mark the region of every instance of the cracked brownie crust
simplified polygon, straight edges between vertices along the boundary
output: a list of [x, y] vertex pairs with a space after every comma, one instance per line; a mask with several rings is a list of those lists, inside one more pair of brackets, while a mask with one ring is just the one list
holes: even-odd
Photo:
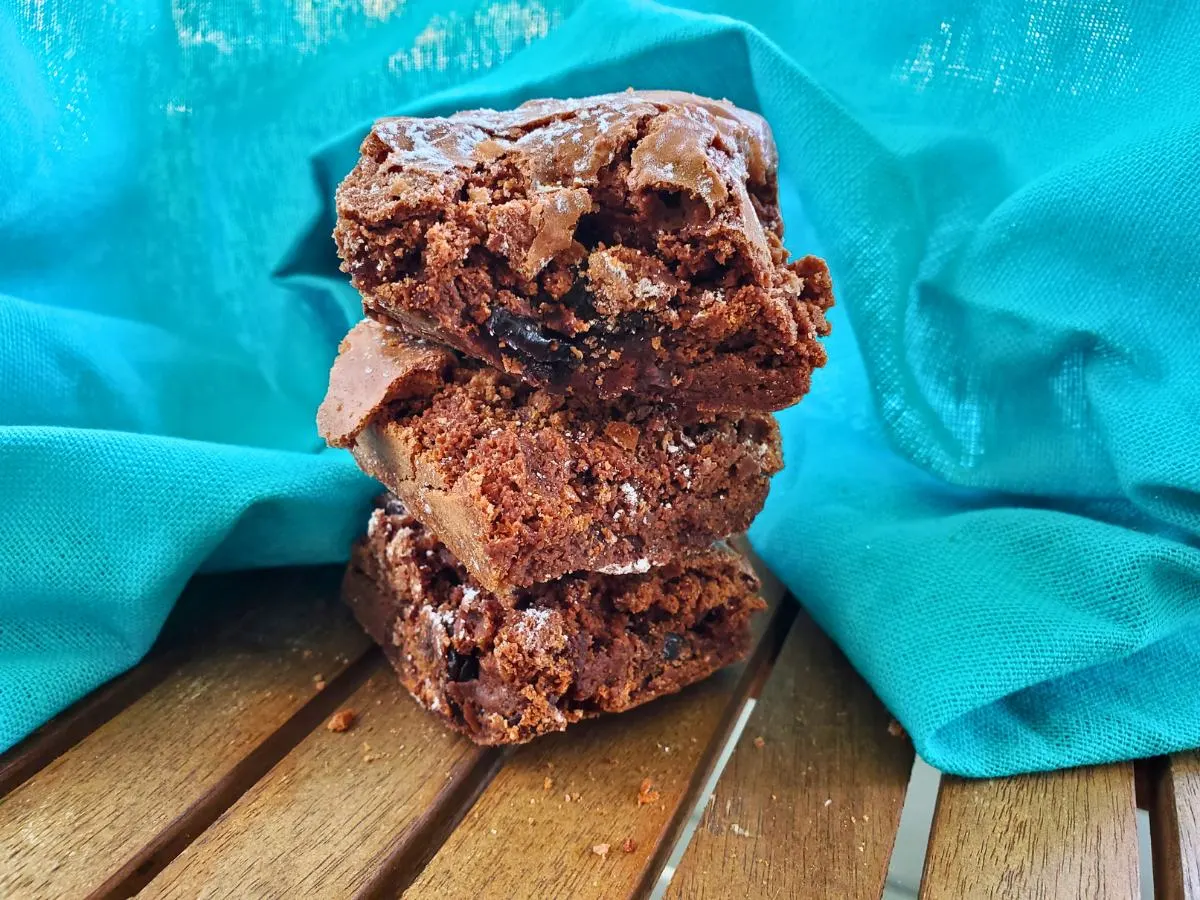
[[516, 744], [598, 713], [621, 711], [682, 688], [743, 657], [749, 649], [751, 613], [766, 607], [757, 594], [758, 582], [738, 555], [721, 544], [641, 575], [579, 574], [510, 595], [495, 595], [482, 588], [439, 541], [392, 497], [371, 516], [368, 536], [355, 546], [343, 589], [344, 597], [365, 629], [382, 648], [410, 692], [423, 705], [478, 744]]
[[675, 92], [630, 92], [575, 100], [537, 100], [507, 112], [476, 109], [440, 119], [380, 119], [362, 145], [360, 162], [338, 189], [335, 237], [346, 269], [363, 296], [366, 311], [539, 385], [568, 390], [587, 401], [610, 400], [632, 392], [647, 399], [705, 411], [774, 410], [793, 404], [808, 390], [811, 371], [826, 359], [817, 337], [829, 333], [824, 313], [832, 304], [831, 283], [824, 262], [812, 256], [788, 263], [777, 199], [775, 145], [765, 121], [730, 104]]
[[343, 342], [318, 419], [322, 433], [333, 446], [349, 447], [362, 468], [398, 495], [487, 590], [499, 592], [552, 580], [576, 571], [639, 573], [746, 528], [764, 503], [770, 478], [782, 465], [778, 428], [769, 415], [715, 416], [682, 426], [658, 406], [640, 404], [635, 398], [586, 409], [571, 397], [531, 386], [514, 377], [409, 338], [372, 320], [363, 320]]

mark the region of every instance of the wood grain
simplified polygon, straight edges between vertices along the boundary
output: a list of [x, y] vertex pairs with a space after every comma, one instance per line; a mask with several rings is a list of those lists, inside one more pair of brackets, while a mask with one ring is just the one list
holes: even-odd
[[176, 602], [153, 647], [140, 664], [98, 688], [66, 709], [0, 756], [0, 798], [8, 793], [133, 702], [160, 681], [194, 649], [198, 638], [209, 623], [226, 619], [237, 613], [246, 596], [253, 596], [279, 577], [278, 570], [259, 570], [254, 572], [228, 573], [199, 576], [190, 581]]
[[1102, 900], [1139, 897], [1138, 850], [1132, 764], [1115, 765], [991, 780], [974, 781], [948, 776], [942, 778], [920, 893], [922, 900], [986, 898], [1043, 898], [1084, 897]]
[[157, 654], [102, 686], [61, 713], [0, 757], [0, 799], [11, 792], [148, 691], [168, 675], [170, 660], [163, 654]]
[[1198, 900], [1200, 896], [1200, 753], [1192, 752], [1173, 756], [1161, 763], [1154, 793], [1155, 803], [1152, 812], [1152, 849], [1156, 892], [1162, 900]]
[[366, 638], [337, 601], [337, 570], [282, 571], [272, 579], [270, 595], [242, 600], [253, 607], [241, 618], [224, 626], [161, 683], [0, 801], [0, 897], [55, 898], [79, 896], [97, 890], [128, 893], [256, 779], [288, 746], [278, 746], [280, 729], [293, 720], [293, 730], [307, 728], [300, 713], [313, 698], [312, 711], [336, 700], [335, 684], [318, 693], [313, 676], [330, 681], [369, 647]]
[[[508, 760], [470, 812], [403, 896], [407, 898], [510, 898], [519, 884], [522, 897], [609, 898], [641, 894], [653, 883], [746, 696], [777, 647], [771, 648], [775, 635], [769, 633], [749, 663], [732, 667], [678, 694], [625, 713], [586, 722], [518, 749]], [[639, 788], [647, 778], [656, 794], [652, 801], [639, 805]]]
[[381, 868], [402, 866], [407, 857], [421, 852], [421, 839], [440, 823], [440, 810], [452, 815], [459, 799], [471, 793], [472, 779], [483, 776], [500, 753], [476, 747], [453, 734], [415, 704], [380, 658], [371, 678], [342, 705], [356, 712], [355, 724], [343, 734], [318, 727], [163, 871], [139, 896], [146, 898], [282, 897], [341, 898], [353, 895], [381, 878]]
[[805, 613], [798, 615], [782, 651], [666, 894], [673, 898], [806, 897], [877, 898], [881, 895], [913, 761], [911, 742], [888, 732], [889, 714], [843, 656]]

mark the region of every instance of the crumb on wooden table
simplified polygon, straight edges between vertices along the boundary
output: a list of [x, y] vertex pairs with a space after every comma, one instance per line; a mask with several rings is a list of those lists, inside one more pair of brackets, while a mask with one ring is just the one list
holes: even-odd
[[543, 791], [550, 791], [553, 787], [553, 779], [549, 777], [545, 777], [543, 783]]
[[631, 838], [626, 838], [623, 842], [621, 848], [624, 853], [631, 853], [636, 851], [638, 846], [636, 841]]
[[906, 737], [906, 731], [896, 718], [892, 718], [887, 727], [888, 734], [894, 737], [901, 738]]
[[761, 735], [754, 738], [753, 743], [756, 749], [762, 749], [765, 745], [765, 740]]
[[648, 777], [643, 779], [640, 785], [637, 797], [637, 805], [640, 806], [652, 803], [656, 801], [660, 798], [660, 792], [654, 788], [651, 779]]
[[357, 718], [357, 714], [355, 710], [347, 708], [338, 711], [333, 714], [326, 724], [327, 729], [332, 732], [341, 733], [348, 731], [355, 723]]
[[602, 857], [606, 857], [610, 849], [610, 845], [607, 843], [599, 843], [592, 846], [592, 852], [597, 855]]

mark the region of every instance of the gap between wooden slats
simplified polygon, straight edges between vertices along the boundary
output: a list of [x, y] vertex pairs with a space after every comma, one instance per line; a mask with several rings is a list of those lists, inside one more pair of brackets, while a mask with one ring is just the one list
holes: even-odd
[[355, 714], [354, 725], [338, 734], [325, 727], [316, 728], [165, 869], [140, 895], [145, 898], [188, 898], [198, 896], [268, 896], [318, 898], [380, 895], [396, 891], [395, 870], [422, 865], [494, 773], [502, 754], [499, 750], [476, 747], [447, 729], [413, 702], [400, 686], [380, 655], [374, 653], [369, 679], [341, 705]]
[[161, 681], [194, 650], [199, 640], [213, 625], [244, 613], [245, 599], [281, 576], [279, 570], [261, 570], [256, 572], [199, 576], [189, 583], [176, 603], [153, 647], [141, 663], [79, 700], [0, 757], [0, 799], [139, 698]]
[[[396, 879], [407, 898], [454, 896], [509, 898], [517, 884], [529, 896], [599, 897], [644, 896], [654, 884], [746, 698], [762, 680], [780, 646], [795, 610], [790, 600], [777, 606], [750, 659], [674, 696], [662, 698], [630, 712], [580, 723], [562, 734], [544, 737], [515, 751], [425, 869]], [[649, 803], [638, 804], [639, 788], [646, 778], [657, 795]]]
[[[370, 644], [337, 599], [338, 569], [284, 571], [247, 581], [257, 593], [239, 598], [251, 607], [245, 615], [220, 626], [159, 683], [0, 801], [0, 896], [56, 898], [94, 893], [125, 895], [151, 876], [354, 689], [362, 673], [349, 667], [366, 652]], [[318, 691], [313, 677], [320, 673], [329, 685]]]
[[1043, 898], [1086, 897], [1090, 900], [1124, 900], [1140, 896], [1133, 766], [1127, 763], [1002, 779], [968, 780], [946, 775], [942, 778], [920, 892], [921, 900], [968, 900], [1001, 897]]
[[1145, 768], [1152, 774], [1151, 839], [1156, 895], [1163, 900], [1200, 900], [1200, 752], [1189, 752], [1157, 760]]
[[805, 613], [800, 612], [765, 687], [665, 894], [672, 898], [812, 897], [878, 898], [882, 893], [913, 761], [913, 749], [907, 738], [889, 733], [890, 715], [840, 652]]

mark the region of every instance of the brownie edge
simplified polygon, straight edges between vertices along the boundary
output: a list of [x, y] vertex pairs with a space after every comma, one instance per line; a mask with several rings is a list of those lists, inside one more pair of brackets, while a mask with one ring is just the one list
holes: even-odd
[[766, 606], [757, 594], [758, 581], [739, 555], [721, 544], [639, 575], [579, 574], [499, 597], [479, 587], [447, 549], [391, 496], [372, 513], [368, 535], [354, 546], [342, 594], [364, 628], [380, 646], [406, 688], [422, 706], [479, 745], [522, 743], [599, 713], [618, 712], [680, 689], [745, 656], [750, 645], [750, 615]]

